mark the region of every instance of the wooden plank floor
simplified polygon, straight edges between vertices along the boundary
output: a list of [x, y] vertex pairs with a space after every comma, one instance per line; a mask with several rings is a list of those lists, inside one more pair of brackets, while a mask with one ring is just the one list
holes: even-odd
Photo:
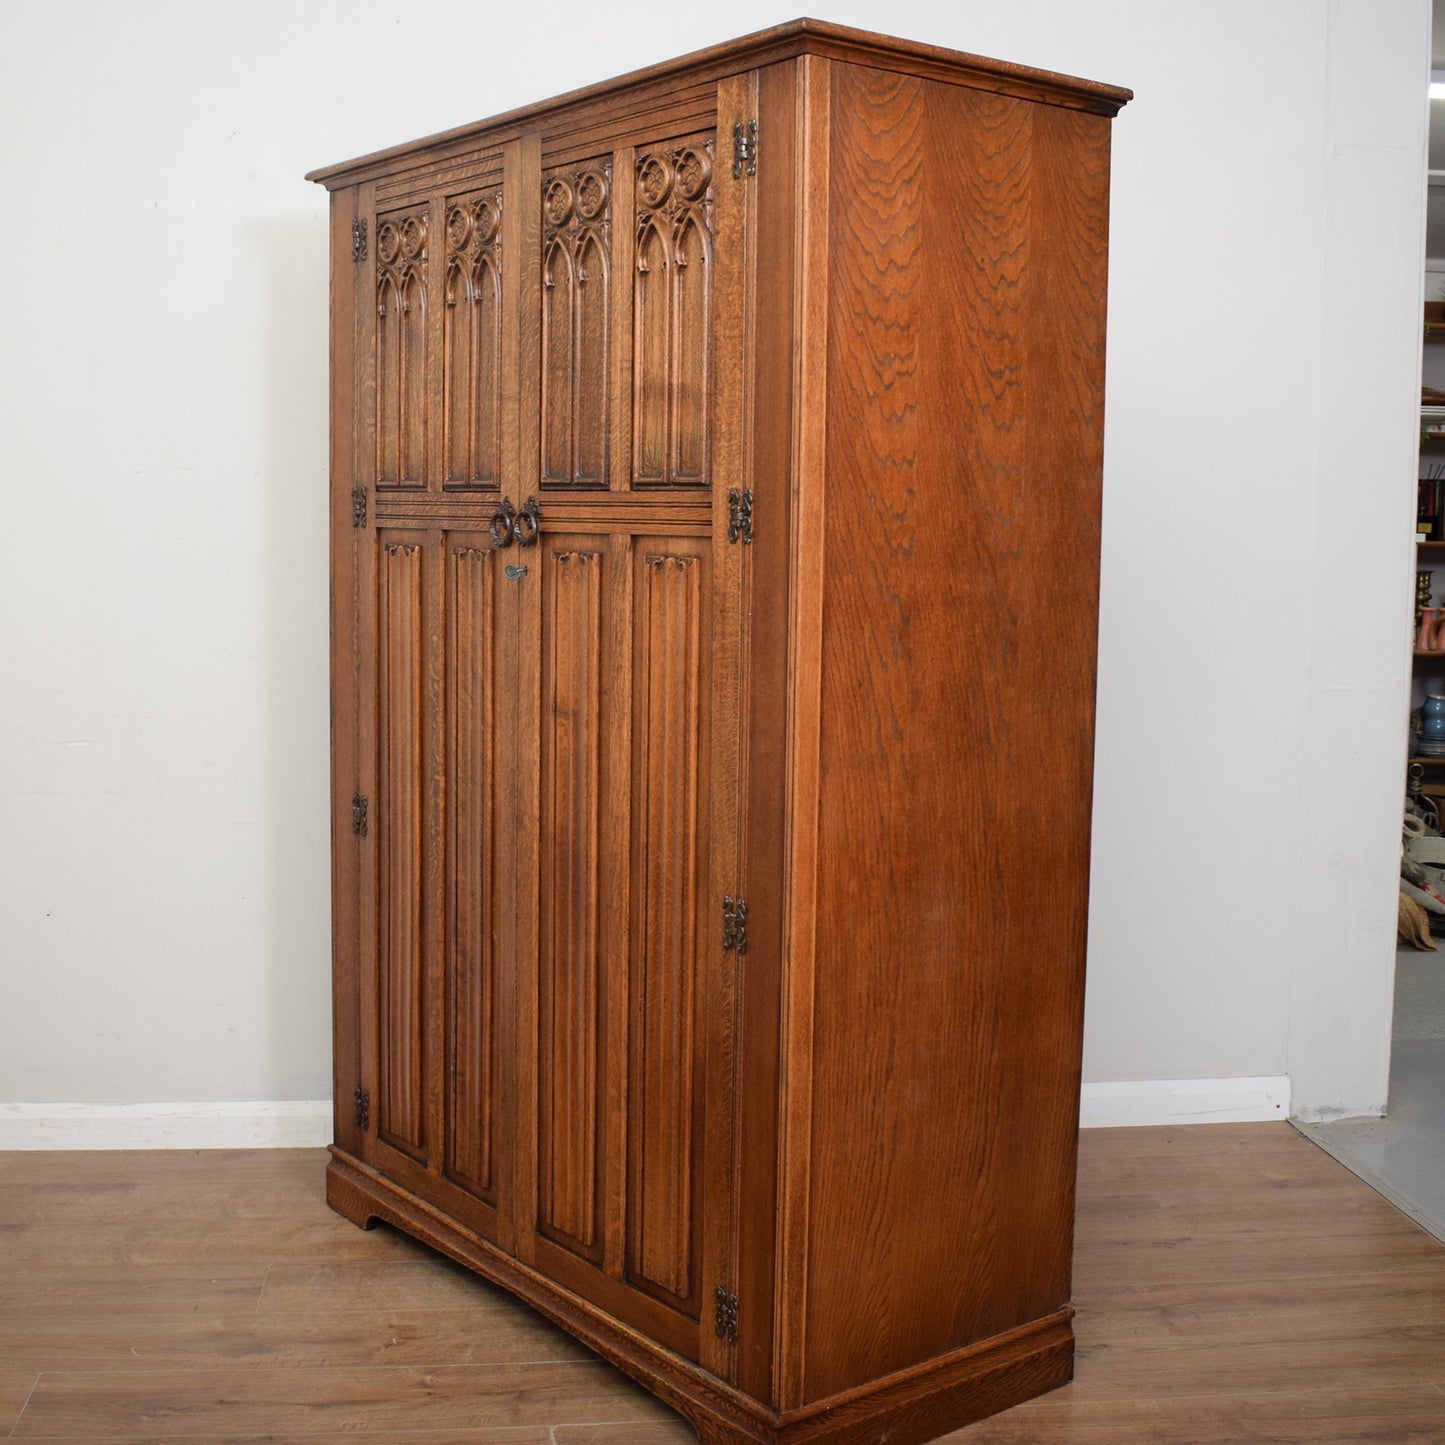
[[[286, 1445], [344, 1435], [421, 1445], [667, 1445], [695, 1438], [679, 1419], [511, 1298], [386, 1228], [363, 1233], [326, 1210], [322, 1196], [323, 1154], [317, 1151], [0, 1154], [0, 1438], [219, 1445], [264, 1439]], [[1073, 1385], [947, 1438], [956, 1445], [1130, 1445], [1134, 1442], [1445, 1442], [1445, 1248], [1285, 1124], [1085, 1132], [1082, 1143], [1075, 1284], [1079, 1356]]]

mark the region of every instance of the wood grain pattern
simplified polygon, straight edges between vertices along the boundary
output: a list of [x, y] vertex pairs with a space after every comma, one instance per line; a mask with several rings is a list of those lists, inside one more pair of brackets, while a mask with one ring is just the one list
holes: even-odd
[[703, 563], [698, 557], [643, 552], [639, 553], [637, 623], [639, 757], [636, 775], [643, 794], [639, 807], [637, 917], [630, 990], [632, 1003], [629, 1152], [629, 1277], [652, 1284], [685, 1305], [693, 1303], [696, 1259], [694, 1117], [699, 1102], [696, 1047], [698, 903], [701, 864], [699, 828], [702, 665], [701, 651]]
[[104, 1373], [150, 1370], [284, 1369], [302, 1362], [307, 1368], [425, 1366], [441, 1363], [493, 1364], [591, 1358], [581, 1345], [514, 1301], [476, 1305], [481, 1283], [468, 1274], [465, 1295], [451, 1308], [426, 1298], [426, 1291], [398, 1281], [393, 1296], [407, 1303], [390, 1306], [367, 1292], [355, 1291], [345, 1309], [320, 1285], [307, 1292], [315, 1308], [279, 1314], [157, 1314], [142, 1321], [133, 1314], [87, 1316], [79, 1320], [48, 1314], [7, 1317], [0, 1326], [0, 1343], [16, 1369], [33, 1360], [38, 1371], [64, 1360], [68, 1370]]
[[770, 1397], [784, 1410], [804, 1402], [809, 1296], [807, 1276], [811, 1189], [811, 1127], [814, 1088], [815, 978], [817, 972], [819, 757], [822, 723], [821, 665], [825, 569], [826, 431], [830, 311], [828, 285], [830, 190], [831, 61], [807, 55], [797, 64], [795, 103], [789, 108], [797, 136], [792, 195], [774, 193], [777, 206], [796, 228], [783, 234], [797, 247], [794, 328], [809, 344], [786, 347], [792, 408], [788, 433], [788, 576], [813, 578], [814, 586], [789, 588], [784, 669], [786, 743], [781, 877], [785, 880], [780, 945], [779, 1053], [778, 1276], [775, 1288], [774, 1374]]
[[[1034, 107], [909, 77], [848, 67], [833, 74], [827, 561], [824, 578], [823, 709], [819, 956], [830, 960], [816, 1025], [815, 1087], [829, 1108], [814, 1113], [807, 1394], [824, 1394], [1042, 1316], [1066, 1303], [1087, 870], [1050, 867], [1047, 934], [1034, 931], [1039, 883], [1035, 823], [1020, 779], [1039, 767], [1069, 795], [1050, 823], [1051, 854], [1087, 858], [1094, 638], [1093, 606], [1063, 603], [1047, 576], [1090, 589], [1091, 568], [1074, 560], [1097, 549], [1098, 471], [1091, 456], [1041, 467], [1034, 437], [1054, 424], [1055, 391], [1040, 389], [1031, 348], [1035, 334], [1054, 334], [1065, 293], [1079, 311], [1095, 308], [1102, 290], [1082, 291], [1079, 253], [1097, 251], [1102, 200], [1086, 182], [1065, 207], [1045, 201], [1034, 173]], [[1099, 425], [1089, 370], [1065, 386], [1081, 427]], [[1035, 248], [1044, 230], [1074, 233]]]
[[569, 111], [564, 124], [544, 127], [544, 154], [548, 164], [561, 164], [565, 159], [586, 154], [623, 136], [636, 145], [653, 146], [671, 137], [686, 135], [712, 124], [719, 100], [717, 83], [705, 81], [696, 84], [638, 90], [605, 103], [578, 105]]
[[[542, 1426], [468, 1429], [378, 1431], [368, 1434], [368, 1445], [414, 1445], [418, 1442], [438, 1442], [442, 1445], [550, 1445], [550, 1434]], [[166, 1435], [167, 1445], [257, 1445], [258, 1437], [251, 1433], [241, 1436], [208, 1433], [204, 1435]], [[306, 1445], [318, 1437], [304, 1430], [298, 1432], [269, 1430], [264, 1437], [266, 1445]], [[107, 1445], [153, 1445], [155, 1435], [106, 1436]], [[55, 1445], [78, 1445], [79, 1441], [93, 1442], [95, 1436], [88, 1434], [82, 1437], [67, 1435], [47, 1438]]]
[[1445, 1394], [1432, 1387], [1401, 1392], [1372, 1389], [1363, 1382], [1337, 1385], [1324, 1393], [1239, 1394], [1231, 1398], [1160, 1402], [1149, 1398], [1131, 1406], [1127, 1411], [1072, 1401], [1022, 1407], [957, 1436], [960, 1445], [1039, 1445], [1043, 1442], [1092, 1442], [1107, 1439], [1111, 1445], [1156, 1445], [1160, 1442], [1239, 1442], [1314, 1445], [1377, 1445], [1386, 1440], [1395, 1444], [1438, 1441]]
[[557, 1427], [554, 1433], [555, 1445], [690, 1445], [695, 1436], [681, 1421], [669, 1422], [627, 1422], [623, 1424], [567, 1425]]
[[424, 935], [423, 834], [426, 823], [423, 692], [426, 646], [422, 547], [415, 543], [390, 542], [381, 547], [379, 606], [380, 759], [379, 797], [376, 822], [381, 876], [381, 934], [379, 1031], [382, 1042], [379, 1129], [388, 1142], [415, 1154], [424, 1148], [426, 1041], [424, 1029]]
[[459, 160], [449, 161], [432, 157], [413, 158], [413, 162], [376, 179], [374, 187], [376, 198], [384, 208], [402, 207], [440, 195], [476, 189], [494, 182], [499, 166], [503, 161], [503, 148], [499, 143], [472, 150]]
[[603, 1047], [599, 933], [598, 856], [602, 681], [600, 675], [602, 557], [596, 552], [558, 552], [549, 557], [548, 625], [543, 647], [544, 687], [543, 716], [550, 721], [543, 747], [543, 923], [538, 965], [540, 982], [540, 1220], [592, 1257], [598, 1252], [598, 1145]]
[[43, 1276], [15, 1270], [0, 1288], [0, 1311], [6, 1315], [108, 1313], [153, 1311], [157, 1313], [254, 1311], [265, 1281], [265, 1266], [228, 1261], [172, 1262], [162, 1273], [154, 1260], [143, 1264], [119, 1263], [107, 1267], [99, 1264], [69, 1265], [62, 1258]]
[[447, 686], [448, 872], [449, 888], [447, 960], [448, 1024], [447, 1176], [489, 1203], [496, 1204], [494, 1161], [499, 1120], [495, 1106], [498, 1082], [494, 848], [496, 688], [494, 551], [454, 545], [449, 549]]
[[[31, 1421], [43, 1422], [43, 1434], [97, 1439], [138, 1431], [154, 1439], [225, 1429], [259, 1436], [304, 1419], [309, 1434], [347, 1434], [365, 1419], [371, 1429], [397, 1431], [510, 1427], [544, 1422], [559, 1409], [588, 1419], [656, 1419], [662, 1408], [639, 1391], [619, 1398], [611, 1371], [599, 1362], [569, 1361], [515, 1365], [368, 1368], [209, 1370], [149, 1374], [144, 1392], [133, 1387], [118, 1399], [110, 1376], [43, 1374], [26, 1408]], [[31, 1438], [37, 1431], [23, 1415], [15, 1438]]]

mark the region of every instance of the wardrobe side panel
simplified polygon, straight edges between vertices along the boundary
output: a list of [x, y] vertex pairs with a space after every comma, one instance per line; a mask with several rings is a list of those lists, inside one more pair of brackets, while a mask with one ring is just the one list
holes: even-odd
[[814, 1053], [804, 1395], [815, 1400], [1056, 1313], [1068, 1306], [1088, 870], [1102, 405], [1108, 121], [1012, 98], [864, 67], [834, 65], [829, 138], [826, 469]]
[[354, 370], [358, 353], [358, 315], [371, 301], [353, 255], [353, 227], [360, 213], [356, 188], [344, 188], [331, 196], [330, 573], [330, 648], [332, 772], [332, 871], [334, 1095], [333, 1139], [354, 1153], [360, 1148], [361, 1130], [356, 1118], [356, 1094], [361, 1082], [357, 972], [361, 946], [360, 902], [364, 853], [356, 844], [353, 798], [359, 794], [358, 750], [354, 721], [359, 707], [357, 594], [359, 562], [358, 530], [353, 524], [352, 487], [365, 478], [365, 469], [357, 466], [359, 451], [357, 386]]

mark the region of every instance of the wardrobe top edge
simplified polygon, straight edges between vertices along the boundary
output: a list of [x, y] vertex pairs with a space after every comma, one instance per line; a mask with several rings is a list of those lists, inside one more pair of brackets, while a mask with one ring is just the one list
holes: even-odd
[[923, 75], [1023, 98], [1112, 117], [1133, 97], [1129, 89], [802, 17], [793, 21], [494, 116], [308, 172], [305, 178], [334, 190], [388, 171], [393, 163], [425, 150], [469, 141], [500, 131], [495, 140], [549, 114], [651, 82], [706, 82], [765, 64], [813, 55]]

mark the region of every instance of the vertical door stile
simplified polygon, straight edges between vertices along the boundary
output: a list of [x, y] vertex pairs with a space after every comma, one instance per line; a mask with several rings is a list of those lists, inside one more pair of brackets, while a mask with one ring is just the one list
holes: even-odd
[[[496, 733], [496, 856], [494, 916], [499, 1006], [499, 1101], [506, 1118], [510, 1157], [502, 1162], [500, 1240], [519, 1257], [530, 1260], [535, 1182], [535, 1090], [528, 1082], [535, 1072], [535, 964], [536, 929], [535, 878], [536, 754], [536, 728], [538, 600], [540, 577], [528, 588], [499, 580]], [[528, 495], [536, 474], [537, 438], [535, 404], [539, 366], [535, 315], [538, 275], [540, 148], [535, 135], [509, 143], [503, 152], [501, 249], [500, 406], [500, 493], [515, 500]], [[494, 571], [504, 565], [500, 551], [493, 558]]]
[[807, 54], [797, 61], [796, 177], [797, 261], [796, 334], [809, 339], [795, 353], [789, 576], [795, 580], [788, 603], [788, 760], [784, 792], [789, 806], [784, 842], [784, 875], [788, 881], [784, 903], [780, 1057], [782, 1061], [778, 1213], [778, 1313], [775, 1323], [777, 1404], [786, 1410], [803, 1401], [809, 1279], [809, 1216], [812, 1164], [814, 981], [818, 871], [817, 821], [820, 795], [822, 584], [828, 372], [829, 196], [832, 157], [830, 136], [832, 60]]
[[[631, 813], [633, 726], [632, 697], [632, 589], [634, 537], [622, 529], [609, 537], [606, 588], [605, 645], [608, 710], [605, 817], [605, 855], [615, 860], [604, 902], [608, 955], [626, 960], [632, 903], [632, 872], [619, 861], [630, 857], [632, 848]], [[635, 150], [623, 144], [613, 154], [612, 297], [611, 435], [609, 492], [620, 501], [625, 497], [630, 477], [632, 353], [631, 300], [635, 245], [634, 226]], [[629, 1010], [625, 985], [609, 989], [606, 1028], [609, 1043], [605, 1112], [609, 1136], [604, 1154], [603, 1269], [611, 1279], [623, 1279], [626, 1251]], [[625, 967], [619, 970], [619, 985], [625, 981]]]
[[[729, 179], [725, 165], [714, 167], [723, 178], [715, 188], [710, 375], [712, 428], [704, 454], [711, 471], [713, 585], [712, 648], [711, 867], [698, 954], [704, 962], [704, 1093], [706, 1104], [702, 1283], [705, 1303], [721, 1292], [737, 1294], [741, 1148], [738, 1091], [743, 957], [720, 949], [710, 933], [723, 895], [747, 896], [749, 889], [742, 831], [747, 812], [745, 731], [751, 546], [728, 543], [728, 492], [754, 486], [749, 445], [753, 398], [745, 358], [751, 355], [754, 288], [746, 284], [753, 259], [749, 217], [755, 190], [753, 178]], [[756, 71], [719, 82], [718, 143], [757, 114], [758, 90]], [[725, 1379], [736, 1379], [736, 1349], [723, 1331], [703, 1328], [702, 1363]], [[771, 1308], [771, 1301], [738, 1300], [744, 1330]]]
[[[446, 846], [449, 805], [446, 786], [446, 668], [447, 634], [446, 533], [432, 532], [423, 551], [424, 602], [423, 699], [423, 931], [422, 1012], [425, 1041], [423, 1059], [428, 1172], [439, 1177], [446, 1169], [447, 1091], [445, 1079], [447, 923], [446, 918]], [[423, 461], [419, 484], [427, 493], [439, 491], [444, 473], [443, 443], [446, 221], [444, 196], [434, 193], [426, 204], [428, 264], [425, 271]]]
[[[506, 859], [510, 899], [498, 898], [508, 920], [502, 963], [513, 1008], [507, 1059], [515, 1071], [508, 1096], [515, 1121], [511, 1224], [515, 1256], [529, 1264], [535, 1259], [538, 1209], [538, 1000], [541, 626], [542, 572], [549, 540], [544, 532], [526, 558], [530, 573], [507, 591], [513, 648], [506, 668], [511, 694], [504, 716], [500, 755], [508, 760], [499, 801], [512, 845]], [[503, 187], [512, 200], [504, 212], [503, 274], [508, 306], [503, 334], [504, 465], [503, 493], [515, 500], [536, 494], [541, 468], [541, 435], [538, 399], [541, 393], [541, 144], [534, 130], [507, 147]]]

